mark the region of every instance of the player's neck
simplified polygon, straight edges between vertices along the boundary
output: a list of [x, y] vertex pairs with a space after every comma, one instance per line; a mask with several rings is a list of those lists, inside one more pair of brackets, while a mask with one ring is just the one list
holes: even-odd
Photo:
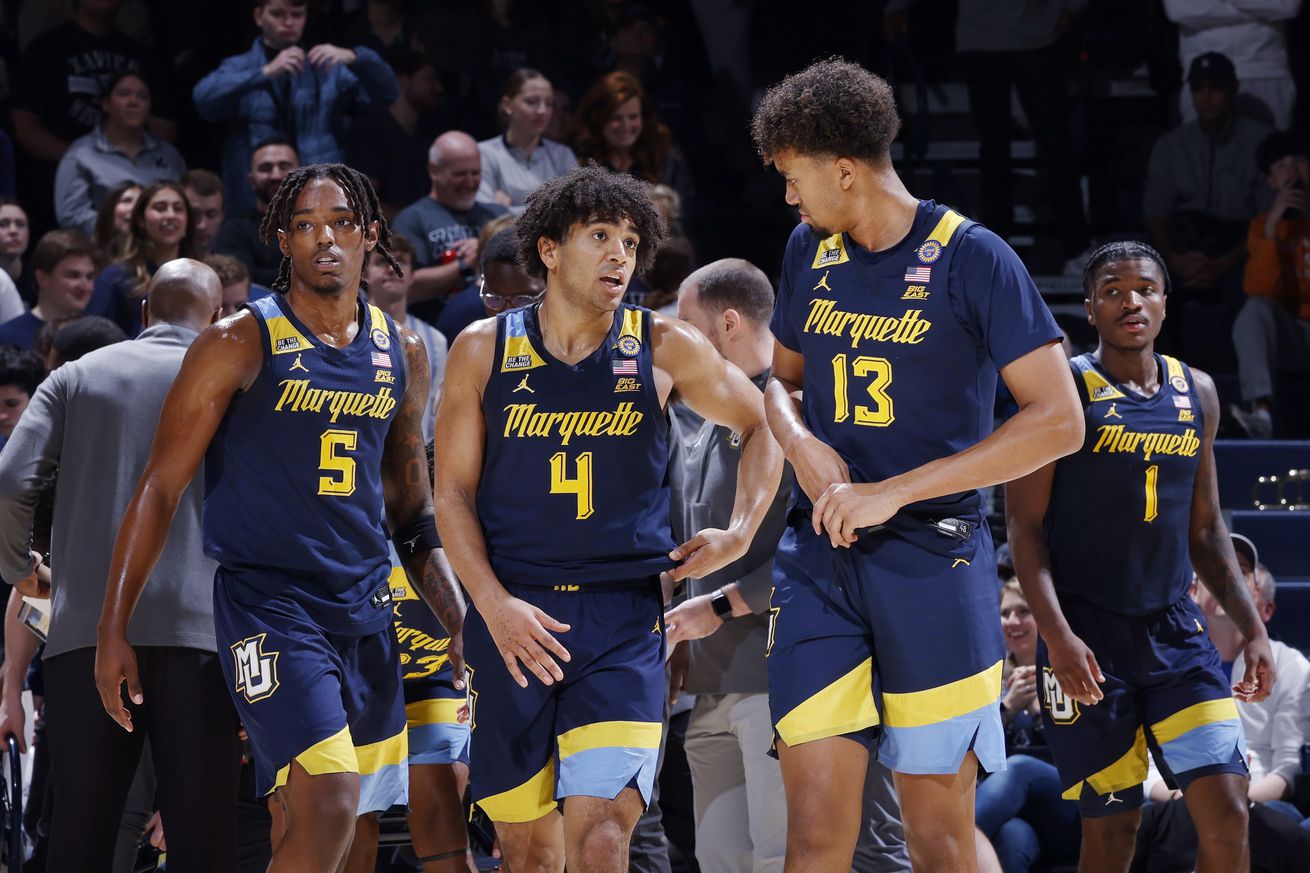
[[357, 336], [359, 325], [358, 286], [352, 285], [335, 294], [322, 294], [301, 286], [293, 275], [285, 298], [298, 319], [322, 341], [339, 349], [347, 345]]
[[537, 312], [537, 325], [548, 351], [557, 359], [566, 363], [575, 364], [590, 355], [603, 341], [613, 327], [615, 313], [592, 309], [584, 310], [562, 299], [561, 295], [547, 293]]
[[868, 176], [868, 187], [861, 195], [853, 213], [858, 217], [855, 223], [847, 232], [854, 241], [868, 251], [875, 252], [890, 249], [902, 241], [912, 228], [918, 211], [919, 201], [906, 189], [889, 162], [883, 170]]
[[1141, 349], [1125, 349], [1113, 347], [1102, 342], [1098, 347], [1096, 355], [1100, 364], [1116, 381], [1129, 387], [1141, 394], [1151, 397], [1159, 388], [1160, 382], [1159, 368], [1154, 356], [1153, 344]]

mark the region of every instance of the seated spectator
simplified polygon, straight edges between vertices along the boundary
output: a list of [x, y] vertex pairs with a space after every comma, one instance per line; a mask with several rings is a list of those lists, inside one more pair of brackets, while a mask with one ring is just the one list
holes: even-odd
[[376, 106], [351, 130], [346, 142], [347, 163], [370, 177], [384, 214], [390, 221], [400, 209], [425, 195], [430, 185], [427, 170], [427, 156], [429, 145], [442, 128], [434, 124], [436, 110], [441, 100], [442, 89], [434, 64], [429, 57], [409, 49], [402, 49], [387, 55], [398, 84], [398, 97], [388, 106]]
[[272, 137], [257, 144], [251, 155], [251, 163], [246, 178], [254, 200], [254, 207], [229, 212], [213, 243], [213, 251], [235, 257], [247, 266], [254, 283], [266, 287], [272, 287], [283, 257], [277, 246], [267, 244], [260, 238], [259, 229], [271, 200], [282, 182], [290, 172], [300, 166], [299, 156], [294, 146], [284, 138]]
[[658, 117], [641, 84], [634, 76], [624, 72], [614, 72], [601, 77], [580, 101], [573, 121], [572, 146], [580, 162], [595, 161], [617, 172], [629, 174], [653, 184], [666, 184], [676, 191], [685, 204], [691, 193], [691, 179], [684, 160], [674, 145], [669, 130]]
[[1193, 60], [1186, 80], [1199, 118], [1161, 136], [1151, 154], [1143, 197], [1146, 224], [1153, 244], [1165, 258], [1176, 286], [1193, 297], [1208, 290], [1212, 297], [1223, 298], [1226, 285], [1236, 287], [1245, 255], [1244, 232], [1251, 215], [1255, 214], [1260, 180], [1254, 158], [1258, 145], [1271, 128], [1237, 112], [1234, 101], [1239, 85], [1230, 59], [1213, 51]]
[[475, 299], [467, 290], [454, 298], [442, 314], [443, 320], [437, 325], [447, 337], [455, 337], [466, 326], [484, 317], [492, 317], [504, 311], [540, 302], [545, 292], [544, 282], [528, 274], [517, 261], [515, 228], [507, 225], [490, 236], [481, 251], [479, 265], [481, 276]]
[[9, 439], [46, 373], [43, 363], [33, 350], [0, 343], [0, 450]]
[[31, 271], [26, 269], [23, 260], [30, 241], [30, 224], [26, 210], [16, 199], [8, 197], [0, 197], [0, 267], [10, 278], [18, 289], [21, 298], [29, 304], [35, 301], [35, 285], [31, 277]]
[[222, 179], [212, 172], [204, 169], [191, 169], [178, 179], [186, 195], [193, 221], [193, 244], [198, 255], [202, 257], [210, 253], [219, 230], [224, 222], [225, 214]]
[[270, 289], [252, 284], [248, 270], [242, 262], [228, 255], [218, 254], [210, 254], [203, 259], [204, 263], [216, 272], [222, 287], [222, 305], [220, 309], [220, 317], [226, 317], [235, 313], [250, 300], [258, 299], [271, 293]]
[[552, 84], [537, 70], [522, 68], [513, 73], [506, 82], [499, 104], [498, 116], [504, 128], [502, 135], [479, 142], [482, 164], [482, 175], [478, 198], [483, 201], [493, 201], [508, 208], [515, 216], [522, 213], [526, 196], [543, 182], [562, 174], [577, 165], [577, 160], [569, 146], [543, 138], [543, 133], [549, 125], [554, 111], [554, 90]]
[[103, 119], [92, 132], [74, 141], [59, 162], [55, 185], [56, 214], [62, 228], [76, 230], [88, 236], [93, 233], [98, 210], [115, 187], [126, 181], [147, 185], [156, 181], [178, 179], [186, 169], [185, 161], [173, 145], [149, 134], [145, 128], [151, 105], [150, 87], [138, 73], [127, 72], [116, 75], [110, 82], [101, 101]]
[[[481, 159], [476, 140], [462, 131], [449, 131], [436, 138], [429, 151], [429, 176], [431, 185], [429, 194], [403, 209], [392, 224], [393, 231], [410, 239], [416, 246], [414, 280], [410, 290], [410, 304], [424, 304], [416, 308], [417, 315], [443, 328], [437, 317], [441, 312], [442, 298], [473, 286], [478, 262], [478, 234], [488, 221], [508, 211], [503, 205], [478, 200], [481, 172]], [[455, 334], [442, 330], [452, 341]], [[467, 321], [457, 325], [461, 330]]]
[[124, 182], [108, 194], [98, 212], [92, 239], [102, 263], [110, 263], [121, 259], [129, 233], [132, 211], [143, 189], [140, 184], [133, 182]]
[[1248, 258], [1243, 285], [1247, 297], [1231, 329], [1238, 361], [1241, 390], [1246, 409], [1234, 407], [1233, 414], [1253, 438], [1267, 438], [1273, 435], [1275, 390], [1274, 377], [1279, 370], [1310, 370], [1310, 274], [1305, 265], [1310, 262], [1310, 200], [1306, 189], [1310, 182], [1310, 143], [1304, 137], [1287, 132], [1275, 132], [1262, 141], [1257, 153], [1257, 165], [1276, 194], [1272, 208], [1251, 220], [1247, 237]]
[[37, 335], [45, 323], [69, 316], [80, 315], [87, 307], [92, 297], [96, 271], [95, 250], [90, 241], [77, 232], [59, 230], [48, 232], [39, 240], [33, 252], [31, 264], [37, 289], [36, 303], [31, 310], [0, 325], [0, 344], [11, 344], [30, 349], [35, 348]]
[[437, 405], [441, 397], [448, 346], [447, 338], [433, 326], [407, 312], [408, 288], [413, 280], [412, 274], [415, 246], [405, 236], [393, 235], [389, 250], [394, 259], [401, 265], [404, 275], [399, 277], [384, 259], [374, 256], [370, 257], [364, 271], [365, 286], [369, 301], [391, 316], [396, 323], [413, 331], [423, 340], [429, 365], [430, 393], [424, 407], [422, 426], [425, 441], [432, 440]]
[[87, 307], [87, 313], [110, 318], [120, 325], [130, 338], [141, 332], [141, 306], [147, 286], [159, 266], [176, 258], [192, 256], [191, 227], [188, 204], [181, 186], [175, 182], [157, 182], [145, 188], [133, 209], [127, 241], [122, 258], [105, 269], [96, 280], [94, 293]]
[[114, 322], [103, 317], [83, 315], [63, 320], [52, 325], [55, 329], [43, 358], [47, 371], [52, 372], [64, 364], [75, 361], [91, 351], [128, 339], [122, 329]]
[[1081, 825], [1076, 802], [1062, 799], [1059, 777], [1044, 739], [1039, 700], [1040, 678], [1036, 664], [1038, 628], [1016, 579], [1003, 584], [1001, 600], [1001, 619], [1007, 654], [1000, 707], [1006, 734], [1007, 769], [987, 776], [978, 786], [976, 800], [976, 825], [990, 840], [1006, 873], [1026, 873], [1040, 860], [1044, 862], [1077, 860], [1081, 837]]
[[308, 16], [308, 0], [254, 0], [253, 19], [260, 32], [247, 52], [227, 58], [218, 69], [203, 78], [192, 91], [199, 116], [212, 123], [225, 123], [228, 128], [222, 167], [227, 204], [234, 213], [242, 214], [254, 203], [249, 190], [240, 180], [256, 144], [276, 135], [291, 140], [304, 164], [341, 161], [346, 157], [339, 139], [352, 115], [359, 115], [371, 105], [386, 105], [396, 98], [396, 82], [391, 70], [376, 52], [363, 46], [348, 48], [322, 43], [307, 49], [300, 47]]

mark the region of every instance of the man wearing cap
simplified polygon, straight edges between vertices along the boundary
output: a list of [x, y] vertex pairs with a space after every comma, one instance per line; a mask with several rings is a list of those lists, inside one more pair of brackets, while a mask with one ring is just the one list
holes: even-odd
[[1187, 82], [1198, 118], [1163, 135], [1154, 146], [1150, 160], [1143, 199], [1145, 221], [1155, 247], [1164, 255], [1176, 284], [1194, 297], [1207, 290], [1215, 301], [1223, 298], [1222, 289], [1228, 289], [1230, 298], [1239, 296], [1240, 268], [1244, 260], [1246, 223], [1257, 211], [1257, 196], [1263, 181], [1255, 162], [1256, 149], [1271, 128], [1236, 111], [1238, 82], [1232, 62], [1218, 51], [1199, 55], [1190, 65]]

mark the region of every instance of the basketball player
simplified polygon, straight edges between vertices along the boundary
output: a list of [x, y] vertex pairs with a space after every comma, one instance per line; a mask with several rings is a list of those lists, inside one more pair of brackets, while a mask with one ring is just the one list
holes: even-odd
[[[253, 749], [260, 790], [273, 793], [273, 871], [339, 869], [359, 828], [350, 869], [373, 869], [368, 857], [376, 852], [376, 813], [405, 798], [407, 737], [388, 580], [390, 569], [384, 511], [397, 552], [411, 578], [453, 634], [463, 625], [453, 581], [432, 554], [436, 544], [420, 424], [429, 379], [422, 341], [359, 298], [363, 268], [371, 251], [387, 260], [390, 233], [368, 179], [342, 164], [320, 164], [296, 170], [279, 186], [260, 232], [284, 254], [274, 293], [202, 333], [189, 352], [162, 411], [151, 455], [118, 535], [100, 628], [96, 678], [106, 710], [126, 729], [132, 729], [131, 704], [141, 700], [134, 654], [124, 631], [186, 483], [204, 458], [206, 463], [205, 550], [220, 563], [215, 582], [215, 623], [226, 677]], [[457, 651], [451, 650], [456, 677], [462, 674]]]
[[[894, 774], [913, 868], [934, 873], [975, 870], [973, 796], [977, 768], [1002, 769], [1005, 755], [999, 708], [1003, 647], [997, 613], [993, 548], [976, 489], [1024, 475], [1079, 446], [1078, 405], [1060, 344], [1061, 334], [1019, 259], [1002, 240], [948, 207], [910, 195], [895, 172], [888, 151], [899, 125], [890, 86], [859, 66], [836, 60], [817, 63], [771, 88], [754, 117], [753, 134], [759, 153], [785, 177], [787, 202], [799, 208], [801, 219], [786, 247], [772, 327], [776, 342], [766, 405], [771, 426], [799, 481], [775, 564], [769, 679], [770, 704], [788, 804], [787, 871], [849, 869], [860, 823], [860, 800], [868, 754], [873, 748]], [[997, 370], [1017, 400], [1019, 413], [991, 433]]]
[[[761, 394], [741, 372], [726, 364], [694, 328], [621, 302], [633, 273], [651, 262], [667, 231], [642, 182], [590, 165], [549, 181], [534, 191], [517, 223], [520, 262], [547, 285], [543, 302], [477, 322], [460, 335], [451, 350], [436, 434], [436, 513], [448, 556], [473, 601], [464, 630], [472, 700], [472, 798], [494, 820], [508, 869], [559, 873], [565, 869], [618, 873], [627, 869], [629, 836], [651, 794], [662, 727], [664, 641], [659, 573], [701, 577], [743, 555], [777, 490], [783, 459], [766, 426]], [[740, 486], [727, 530], [705, 530], [676, 548], [669, 523], [667, 405], [676, 394], [696, 412], [741, 434]]]
[[[1275, 678], [1268, 636], [1241, 574], [1218, 503], [1213, 444], [1221, 410], [1211, 377], [1153, 349], [1165, 317], [1169, 273], [1159, 253], [1138, 241], [1105, 244], [1092, 255], [1084, 270], [1085, 312], [1100, 336], [1098, 350], [1070, 362], [1085, 410], [1086, 438], [1081, 450], [1008, 485], [1006, 508], [1014, 564], [1041, 634], [1038, 652], [1044, 729], [1068, 799], [1078, 800], [1083, 822], [1080, 871], [1126, 871], [1132, 859], [1150, 748], [1162, 773], [1181, 789], [1199, 837], [1198, 872], [1248, 870], [1246, 749], [1233, 694], [1248, 702], [1267, 698]], [[1188, 595], [1193, 569], [1246, 638], [1244, 680], [1230, 690], [1227, 672], [1205, 630], [1203, 614]]]

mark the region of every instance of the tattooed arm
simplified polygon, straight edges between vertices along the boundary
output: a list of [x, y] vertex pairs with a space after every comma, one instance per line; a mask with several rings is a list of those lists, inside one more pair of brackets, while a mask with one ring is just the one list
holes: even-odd
[[[393, 532], [425, 516], [433, 516], [433, 486], [421, 428], [422, 414], [429, 392], [429, 376], [426, 351], [422, 339], [406, 328], [399, 328], [399, 340], [404, 353], [406, 372], [406, 392], [389, 430], [382, 460], [382, 478], [388, 523]], [[405, 564], [407, 575], [451, 636], [449, 655], [457, 688], [463, 687], [462, 629], [466, 607], [461, 591], [441, 548], [417, 551]]]

